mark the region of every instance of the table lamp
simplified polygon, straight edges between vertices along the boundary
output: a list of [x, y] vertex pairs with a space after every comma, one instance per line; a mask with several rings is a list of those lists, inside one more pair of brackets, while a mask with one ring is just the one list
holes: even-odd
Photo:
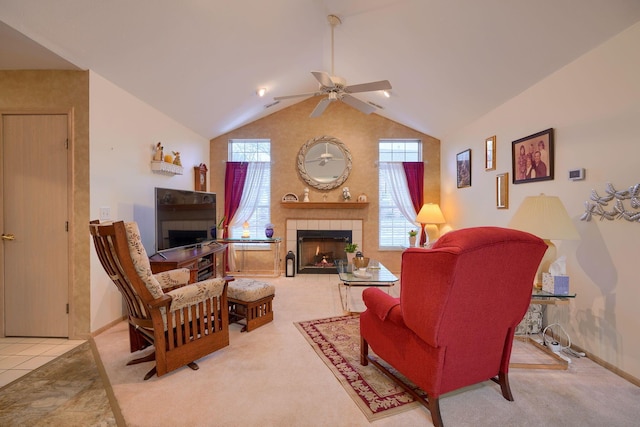
[[525, 198], [508, 225], [511, 228], [528, 232], [542, 238], [548, 247], [537, 271], [534, 284], [538, 288], [542, 288], [542, 272], [548, 272], [550, 264], [556, 259], [556, 246], [549, 240], [578, 240], [580, 237], [564, 206], [558, 197], [541, 194], [537, 196], [530, 196]]
[[441, 210], [438, 204], [428, 203], [423, 205], [418, 214], [416, 218], [416, 222], [420, 223], [423, 227], [425, 238], [424, 246], [428, 245], [430, 240], [428, 228], [435, 229], [436, 238], [438, 233], [438, 229], [436, 224], [442, 224], [446, 222], [443, 215]]

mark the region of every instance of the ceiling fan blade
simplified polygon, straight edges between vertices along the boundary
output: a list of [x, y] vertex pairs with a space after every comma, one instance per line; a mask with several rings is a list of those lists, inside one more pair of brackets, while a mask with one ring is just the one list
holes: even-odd
[[344, 88], [345, 92], [352, 93], [364, 92], [382, 90], [391, 90], [392, 88], [390, 82], [386, 80], [379, 81], [366, 83], [348, 86]]
[[332, 101], [328, 98], [323, 98], [317, 105], [316, 107], [310, 115], [310, 117], [317, 117], [321, 115], [330, 103]]
[[369, 114], [376, 110], [376, 108], [369, 104], [345, 93], [341, 99], [341, 100], [348, 105], [359, 110], [365, 114]]
[[300, 97], [307, 97], [316, 96], [321, 94], [321, 92], [310, 92], [308, 93], [298, 94], [294, 95], [282, 96], [275, 97], [272, 99], [277, 100], [282, 100]]
[[331, 78], [329, 74], [323, 71], [313, 71], [311, 72], [318, 81], [323, 87], [333, 88], [336, 86], [335, 85]]

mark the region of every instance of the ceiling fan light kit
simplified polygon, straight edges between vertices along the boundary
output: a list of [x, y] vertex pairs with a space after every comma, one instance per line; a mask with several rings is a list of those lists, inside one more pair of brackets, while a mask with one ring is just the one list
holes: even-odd
[[347, 86], [346, 79], [334, 75], [334, 30], [335, 26], [341, 24], [340, 18], [335, 15], [328, 15], [328, 21], [331, 27], [331, 75], [323, 71], [311, 71], [312, 74], [320, 84], [318, 91], [293, 95], [274, 97], [275, 102], [276, 101], [299, 97], [307, 97], [312, 96], [327, 95], [327, 97], [321, 99], [309, 117], [317, 117], [321, 115], [331, 102], [340, 101], [368, 115], [381, 106], [370, 102], [368, 103], [350, 95], [356, 93], [375, 91], [383, 91], [388, 98], [388, 91], [392, 89], [390, 82], [386, 80], [379, 81]]

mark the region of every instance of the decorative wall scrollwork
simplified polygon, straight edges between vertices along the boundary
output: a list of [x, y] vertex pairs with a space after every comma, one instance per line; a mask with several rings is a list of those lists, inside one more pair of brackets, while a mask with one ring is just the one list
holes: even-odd
[[[600, 216], [600, 220], [607, 219], [607, 220], [622, 219], [632, 222], [640, 222], [640, 183], [630, 187], [627, 190], [617, 191], [611, 183], [607, 183], [605, 190], [606, 196], [600, 196], [593, 188], [591, 191], [590, 201], [585, 201], [585, 211], [580, 219], [584, 221], [590, 221], [594, 215]], [[612, 210], [605, 210], [609, 206], [609, 202], [613, 202]], [[626, 209], [627, 199], [631, 209]]]

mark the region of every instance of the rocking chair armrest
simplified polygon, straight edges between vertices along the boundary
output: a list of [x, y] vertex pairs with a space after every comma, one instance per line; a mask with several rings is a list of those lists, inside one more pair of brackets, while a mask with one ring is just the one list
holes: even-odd
[[190, 270], [186, 268], [177, 268], [179, 269], [170, 270], [157, 273], [152, 275], [158, 280], [163, 290], [168, 289], [172, 289], [178, 287], [184, 286], [189, 282], [190, 278]]
[[159, 298], [157, 298], [153, 300], [148, 304], [150, 308], [156, 308], [167, 307], [171, 304], [172, 298], [168, 295], [165, 294]]
[[202, 301], [222, 295], [226, 290], [227, 281], [223, 278], [213, 278], [181, 287], [168, 292], [166, 295], [171, 297], [172, 301], [170, 311], [174, 311], [185, 307], [193, 305]]

